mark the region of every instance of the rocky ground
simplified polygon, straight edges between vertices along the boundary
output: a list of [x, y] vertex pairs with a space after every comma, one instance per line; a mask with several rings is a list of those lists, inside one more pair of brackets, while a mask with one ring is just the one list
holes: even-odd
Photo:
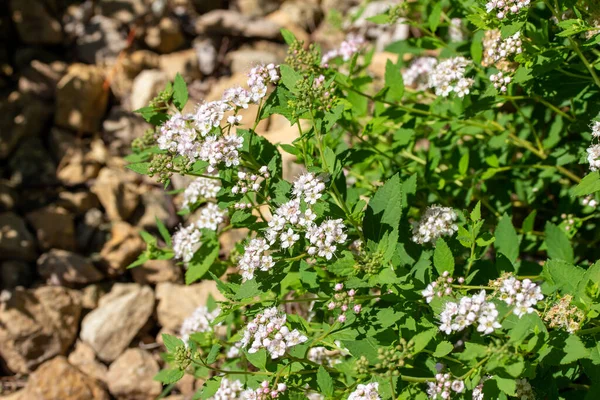
[[[149, 127], [131, 111], [144, 106], [179, 71], [190, 85], [190, 103], [219, 98], [225, 88], [246, 81], [246, 73], [255, 63], [281, 62], [287, 52], [279, 31], [284, 26], [303, 40], [320, 42], [327, 49], [345, 38], [339, 21], [358, 2], [350, 0], [146, 0], [8, 0], [0, 5], [0, 56], [0, 300], [0, 399], [153, 399], [162, 392], [161, 384], [151, 379], [160, 370], [160, 332], [177, 332], [182, 321], [211, 294], [219, 296], [211, 281], [184, 286], [181, 267], [170, 261], [154, 261], [132, 270], [125, 270], [144, 248], [139, 229], [154, 230], [156, 216], [171, 228], [182, 222], [176, 213], [177, 205], [159, 185], [123, 168], [132, 141]], [[259, 131], [275, 142], [290, 142], [297, 133], [284, 119], [274, 117], [260, 124]], [[406, 26], [381, 32], [361, 18], [351, 27], [375, 38], [379, 47], [406, 35]], [[174, 389], [169, 399], [190, 399], [199, 383], [188, 377]], [[373, 2], [371, 14], [377, 14], [386, 2]], [[187, 182], [175, 178], [173, 188], [182, 188]], [[224, 250], [242, 235], [224, 241]], [[385, 65], [375, 61], [375, 73]]]

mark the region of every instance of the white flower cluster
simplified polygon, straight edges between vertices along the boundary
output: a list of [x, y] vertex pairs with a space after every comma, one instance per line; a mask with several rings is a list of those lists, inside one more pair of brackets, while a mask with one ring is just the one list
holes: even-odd
[[535, 399], [532, 387], [528, 380], [523, 378], [524, 379], [516, 379], [516, 397], [521, 400], [531, 400]]
[[247, 172], [246, 170], [242, 169], [237, 173], [238, 180], [231, 190], [232, 194], [245, 194], [251, 191], [258, 191], [260, 188], [260, 178], [267, 179], [270, 175], [267, 166], [262, 166], [259, 170], [259, 175]]
[[262, 348], [266, 349], [273, 360], [284, 355], [287, 349], [307, 341], [307, 337], [295, 329], [291, 330], [285, 325], [287, 317], [286, 314], [280, 311], [275, 306], [264, 310], [255, 317], [247, 326], [244, 331], [241, 341], [241, 347], [250, 347], [248, 353], [254, 353]]
[[310, 348], [307, 354], [307, 359], [317, 364], [333, 366], [343, 361], [340, 358], [340, 352], [336, 351], [332, 351], [322, 346], [319, 346]]
[[359, 384], [354, 392], [349, 395], [348, 400], [379, 400], [381, 399], [379, 395], [378, 390], [379, 385], [377, 382], [373, 382], [366, 385], [362, 384]]
[[218, 389], [213, 396], [208, 398], [210, 400], [230, 400], [239, 399], [241, 394], [243, 390], [243, 384], [238, 380], [233, 380], [231, 381], [224, 377], [223, 377], [221, 381]]
[[[429, 284], [426, 289], [421, 292], [427, 303], [431, 302], [435, 296], [440, 297], [444, 296], [448, 296], [452, 294], [452, 285], [455, 280], [452, 276], [449, 276], [449, 271], [444, 271], [442, 275], [435, 281]], [[460, 276], [457, 280], [459, 284], [464, 284], [464, 278]]]
[[448, 31], [448, 35], [451, 42], [461, 42], [465, 40], [465, 36], [464, 27], [462, 21], [462, 19], [458, 18], [451, 18], [450, 23]]
[[256, 389], [248, 389], [241, 393], [239, 398], [242, 400], [269, 400], [277, 398], [282, 393], [287, 389], [287, 385], [283, 383], [278, 383], [276, 387], [270, 388], [268, 381], [263, 381], [260, 386]]
[[595, 138], [600, 138], [600, 121], [594, 121], [591, 125], [590, 127], [592, 131], [592, 136]]
[[590, 170], [593, 171], [598, 171], [600, 168], [600, 144], [591, 144], [586, 151], [588, 155], [587, 160], [590, 165]]
[[327, 176], [323, 174], [317, 176], [312, 173], [304, 173], [298, 177], [294, 183], [292, 193], [296, 198], [304, 200], [307, 204], [314, 205], [318, 199], [320, 199], [325, 188], [325, 184], [328, 180]]
[[184, 320], [180, 328], [180, 335], [182, 339], [186, 344], [189, 342], [189, 338], [191, 334], [199, 332], [207, 332], [212, 329], [210, 325], [213, 320], [219, 315], [220, 311], [218, 308], [209, 312], [207, 306], [201, 306], [196, 308], [192, 314]]
[[413, 236], [412, 240], [417, 243], [421, 244], [429, 242], [435, 242], [439, 237], [452, 235], [459, 229], [455, 223], [457, 216], [456, 212], [451, 207], [442, 207], [437, 205], [433, 205], [426, 210], [419, 222], [413, 229]]
[[402, 74], [404, 83], [407, 86], [413, 87], [417, 90], [421, 91], [427, 89], [429, 84], [429, 77], [437, 64], [437, 60], [432, 57], [418, 57], [412, 62], [407, 70]]
[[517, 32], [513, 35], [503, 39], [502, 38], [500, 30], [489, 30], [485, 32], [485, 36], [483, 40], [484, 54], [482, 65], [487, 66], [495, 65], [499, 62], [507, 60], [510, 56], [522, 53], [522, 46], [521, 33]]
[[496, 16], [498, 19], [502, 19], [506, 17], [509, 13], [516, 14], [520, 12], [523, 8], [527, 8], [530, 4], [530, 0], [491, 0], [486, 3], [486, 11], [489, 13], [493, 11], [496, 12]]
[[483, 289], [479, 294], [470, 297], [466, 296], [461, 298], [459, 303], [451, 302], [446, 303], [440, 317], [441, 324], [439, 329], [447, 334], [464, 330], [467, 327], [476, 323], [478, 324], [477, 331], [484, 334], [488, 334], [501, 327], [498, 321], [498, 312], [494, 304], [486, 301], [486, 293]]
[[268, 271], [274, 266], [274, 262], [272, 256], [268, 254], [270, 247], [265, 240], [266, 239], [258, 238], [253, 239], [245, 246], [244, 253], [238, 264], [244, 280], [249, 280], [254, 278], [254, 274], [257, 269], [263, 271]]
[[493, 376], [487, 375], [483, 377], [482, 377], [480, 381], [477, 386], [473, 388], [472, 395], [472, 400], [484, 400], [484, 395], [483, 388], [485, 381], [489, 380]]
[[511, 76], [507, 75], [506, 75], [501, 71], [496, 74], [492, 74], [490, 77], [490, 81], [493, 83], [494, 87], [502, 93], [508, 92], [507, 91], [507, 86], [512, 80]]
[[214, 179], [203, 177], [198, 177], [188, 185], [183, 194], [184, 199], [182, 206], [185, 209], [189, 209], [201, 199], [214, 199], [221, 188], [219, 179]]
[[461, 380], [451, 380], [450, 374], [447, 373], [443, 374], [439, 373], [435, 375], [436, 379], [436, 382], [428, 382], [427, 396], [431, 399], [449, 399], [451, 395], [452, 391], [456, 393], [462, 393], [465, 388], [464, 382]]
[[338, 317], [338, 322], [343, 323], [346, 321], [346, 317], [345, 312], [351, 307], [354, 313], [358, 314], [361, 312], [362, 308], [361, 304], [354, 303], [354, 296], [356, 295], [356, 291], [353, 289], [351, 289], [347, 292], [343, 292], [343, 283], [337, 283], [334, 287], [335, 293], [332, 300], [327, 305], [328, 310], [332, 311], [337, 308], [340, 308], [341, 313]]
[[529, 279], [519, 280], [513, 276], [499, 278], [494, 284], [494, 286], [499, 287], [499, 298], [507, 304], [514, 306], [513, 313], [520, 318], [526, 314], [534, 313], [534, 307], [537, 303], [539, 301], [543, 300], [544, 296], [541, 292], [541, 288]]
[[201, 229], [217, 230], [219, 224], [223, 222], [227, 214], [227, 210], [221, 210], [216, 203], [207, 203], [204, 207], [200, 209], [198, 219], [196, 222], [196, 226]]
[[439, 62], [429, 76], [429, 87], [434, 89], [437, 96], [447, 97], [453, 92], [460, 98], [470, 93], [470, 89], [474, 82], [472, 78], [465, 78], [466, 69], [472, 62], [463, 57], [455, 57]]
[[186, 263], [190, 261], [195, 253], [201, 247], [201, 232], [195, 224], [191, 224], [186, 227], [180, 227], [178, 231], [172, 236], [172, 241], [175, 258], [180, 259]]
[[340, 45], [340, 47], [329, 51], [322, 56], [321, 64], [326, 67], [328, 63], [331, 59], [338, 57], [342, 57], [343, 61], [349, 61], [355, 53], [359, 52], [362, 47], [365, 43], [365, 37], [358, 35], [350, 34]]
[[594, 208], [595, 208], [598, 206], [598, 202], [594, 197], [594, 195], [587, 195], [589, 196], [584, 197], [581, 201], [584, 206], [588, 206]]
[[266, 95], [268, 83], [277, 83], [280, 78], [277, 68], [274, 64], [256, 66], [250, 72], [247, 83], [250, 91], [239, 87], [231, 88], [226, 90], [221, 100], [206, 102], [198, 106], [194, 114], [184, 116], [179, 113], [175, 114], [161, 126], [157, 140], [159, 148], [184, 157], [191, 163], [199, 159], [209, 162], [209, 172], [214, 170], [220, 163], [224, 163], [228, 167], [239, 165], [239, 155], [238, 150], [242, 147], [243, 139], [230, 131], [222, 136], [220, 129], [221, 124], [227, 113], [234, 112], [231, 116], [227, 118], [228, 124], [235, 125], [241, 121], [241, 116], [237, 115], [240, 109], [247, 108], [249, 104], [260, 102]]
[[347, 238], [347, 234], [345, 232], [345, 226], [342, 219], [337, 219], [333, 220], [327, 220], [323, 222], [318, 226], [314, 224], [307, 229], [306, 236], [310, 244], [307, 250], [308, 255], [317, 255], [321, 257], [325, 257], [328, 261], [331, 259], [337, 248], [336, 244], [341, 244], [345, 242]]

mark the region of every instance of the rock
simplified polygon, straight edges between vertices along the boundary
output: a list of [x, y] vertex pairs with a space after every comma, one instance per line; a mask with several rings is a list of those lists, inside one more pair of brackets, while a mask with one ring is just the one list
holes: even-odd
[[116, 169], [105, 167], [100, 172], [97, 179], [92, 186], [91, 190], [98, 198], [110, 220], [116, 221], [125, 220], [130, 217], [139, 203], [139, 195], [136, 182], [138, 178], [133, 172], [120, 169]]
[[376, 77], [383, 79], [385, 75], [386, 64], [388, 60], [395, 64], [398, 62], [399, 55], [397, 54], [386, 52], [378, 52], [373, 55], [371, 64], [368, 67], [368, 71]]
[[216, 9], [225, 8], [224, 0], [192, 0], [193, 5], [198, 12], [202, 14]]
[[156, 288], [156, 297], [159, 302], [157, 308], [157, 313], [159, 324], [169, 330], [177, 331], [185, 319], [191, 315], [196, 308], [202, 305], [206, 305], [209, 295], [219, 301], [225, 300], [217, 289], [215, 281], [210, 280], [188, 286], [169, 283], [159, 283]]
[[155, 285], [163, 282], [182, 283], [182, 272], [180, 267], [175, 264], [172, 260], [150, 260], [141, 265], [130, 270], [134, 281], [140, 284], [144, 284]]
[[101, 382], [106, 382], [106, 377], [108, 369], [105, 365], [97, 360], [93, 349], [88, 345], [82, 341], [78, 340], [73, 351], [69, 354], [68, 359], [69, 363], [75, 366], [85, 374]]
[[231, 70], [233, 74], [240, 73], [248, 73], [254, 66], [262, 63], [267, 64], [271, 63], [278, 64], [283, 61], [283, 60], [271, 51], [261, 50], [257, 50], [248, 48], [233, 51], [228, 53], [226, 58], [230, 65]]
[[115, 20], [102, 15], [96, 15], [83, 25], [83, 32], [77, 37], [75, 48], [78, 59], [87, 64], [109, 65], [113, 64], [116, 60], [120, 52], [127, 47], [127, 42], [125, 33], [120, 31], [118, 22]]
[[31, 290], [15, 290], [9, 300], [5, 302], [0, 302], [0, 355], [10, 370], [16, 373], [28, 373], [42, 363], [55, 356], [65, 354], [73, 342], [77, 334], [81, 309], [79, 294], [75, 291], [60, 287], [42, 287]]
[[122, 274], [130, 263], [136, 260], [137, 256], [145, 249], [145, 245], [139, 234], [138, 230], [134, 228], [126, 222], [116, 222], [112, 227], [110, 240], [106, 242], [100, 253], [101, 260], [107, 269], [107, 273], [111, 276]]
[[38, 0], [10, 0], [10, 7], [12, 20], [22, 41], [27, 44], [38, 45], [53, 45], [61, 43], [63, 37], [61, 24], [52, 14], [48, 7], [40, 5]]
[[53, 248], [68, 250], [75, 250], [75, 227], [73, 215], [63, 208], [55, 205], [48, 206], [31, 212], [26, 215], [26, 219], [34, 228], [40, 247], [45, 250]]
[[201, 73], [207, 76], [211, 75], [215, 71], [217, 64], [217, 59], [218, 53], [216, 41], [212, 38], [207, 38], [199, 37], [193, 41], [192, 45], [196, 52], [197, 57], [199, 64], [199, 69]]
[[175, 19], [168, 17], [163, 17], [157, 25], [149, 26], [146, 31], [145, 42], [150, 48], [160, 53], [170, 53], [180, 48], [185, 42], [185, 38], [178, 23]]
[[278, 9], [281, 3], [277, 0], [237, 0], [237, 8], [244, 16], [251, 17], [261, 17], [266, 15]]
[[8, 181], [0, 180], [0, 211], [8, 211], [14, 208], [18, 201], [18, 195], [16, 191], [12, 185]]
[[117, 399], [130, 400], [137, 400], [152, 399], [157, 397], [161, 392], [162, 388], [162, 384], [152, 379], [158, 373], [160, 369], [158, 364], [151, 354], [139, 348], [129, 348], [110, 365], [107, 376], [107, 381], [110, 393]]
[[390, 44], [397, 41], [406, 40], [409, 34], [409, 25], [405, 23], [400, 19], [397, 23], [384, 25], [373, 23], [367, 19], [386, 12], [389, 8], [394, 6], [397, 2], [390, 0], [378, 0], [367, 3], [361, 10], [360, 16], [351, 23], [351, 27], [363, 33], [366, 38], [374, 39], [375, 43], [376, 52], [382, 51]]
[[115, 360], [128, 346], [139, 331], [146, 323], [154, 308], [154, 294], [149, 287], [136, 284], [115, 284], [110, 292], [101, 298], [98, 307], [85, 316], [82, 322], [80, 338], [93, 348], [99, 359], [108, 362]]
[[281, 10], [278, 10], [271, 13], [264, 18], [280, 28], [278, 29], [285, 28], [292, 32], [298, 40], [303, 41], [306, 43], [311, 42], [310, 35], [299, 25], [293, 21], [290, 15], [286, 13]]
[[56, 204], [64, 208], [77, 215], [81, 215], [91, 209], [99, 206], [99, 202], [97, 198], [93, 193], [86, 191], [69, 192], [65, 191], [60, 191], [58, 197]]
[[111, 19], [116, 20], [124, 24], [128, 24], [148, 13], [148, 8], [144, 0], [101, 0], [97, 2], [96, 13], [110, 18]]
[[233, 10], [214, 10], [203, 15], [198, 18], [195, 26], [197, 34], [204, 35], [221, 35], [260, 39], [279, 40], [281, 37], [280, 30], [281, 26], [269, 20], [260, 18], [251, 18]]
[[173, 228], [179, 221], [176, 215], [176, 210], [170, 198], [162, 189], [157, 188], [153, 188], [150, 190], [144, 190], [141, 196], [143, 207], [143, 214], [136, 221], [136, 226], [148, 230], [156, 229], [156, 218], [163, 222], [168, 228]]
[[110, 291], [109, 282], [103, 284], [92, 284], [85, 287], [81, 290], [81, 302], [83, 310], [92, 310], [98, 307], [98, 303], [100, 298], [104, 295]]
[[74, 186], [86, 183], [91, 180], [97, 177], [101, 168], [107, 161], [108, 157], [108, 153], [103, 141], [99, 138], [87, 139], [76, 138], [70, 133], [60, 129], [53, 128], [51, 132], [51, 140], [55, 155], [58, 161], [57, 176], [61, 183], [67, 186]]
[[13, 289], [19, 286], [28, 287], [33, 279], [33, 274], [32, 269], [28, 263], [21, 261], [6, 261], [0, 264], [0, 291], [3, 289]]
[[180, 51], [168, 54], [161, 55], [159, 61], [160, 69], [166, 73], [169, 80], [173, 80], [178, 72], [185, 78], [190, 80], [197, 79], [201, 77], [198, 58], [194, 49], [188, 49], [186, 50]]
[[46, 103], [41, 101], [35, 97], [22, 95], [18, 92], [12, 92], [7, 97], [0, 100], [0, 160], [14, 154], [13, 152], [18, 143], [25, 138], [34, 138], [40, 135], [51, 115], [51, 111]]
[[67, 64], [61, 61], [57, 61], [50, 63], [44, 63], [38, 60], [32, 60], [29, 67], [22, 71], [18, 83], [19, 91], [24, 94], [33, 96], [47, 100], [53, 100], [56, 92], [56, 87], [58, 82], [66, 72]]
[[166, 84], [169, 80], [167, 75], [164, 71], [158, 70], [144, 70], [134, 79], [130, 99], [129, 97], [130, 110], [133, 111], [148, 106], [149, 102], [161, 91], [165, 88]]
[[45, 363], [34, 373], [30, 376], [24, 391], [23, 397], [29, 399], [58, 400], [109, 400], [109, 396], [103, 387], [95, 380], [87, 376], [69, 363], [65, 357], [59, 356]]
[[49, 185], [56, 183], [56, 165], [50, 156], [41, 140], [36, 137], [22, 141], [18, 148], [13, 154], [9, 162], [12, 174], [10, 180], [13, 185], [20, 185], [26, 187], [37, 187]]
[[283, 3], [280, 8], [280, 11], [288, 16], [292, 22], [309, 32], [313, 32], [323, 19], [323, 13], [318, 4], [309, 1], [289, 0]]
[[121, 59], [122, 61], [114, 66], [114, 76], [111, 82], [111, 88], [114, 94], [119, 98], [129, 97], [134, 79], [142, 70], [153, 69], [157, 69], [159, 66], [159, 55], [148, 50], [138, 50], [126, 55]]
[[34, 236], [28, 230], [23, 219], [13, 212], [0, 213], [0, 260], [10, 260], [33, 261], [37, 258], [37, 246]]
[[75, 253], [58, 249], [53, 249], [48, 252], [41, 255], [37, 261], [37, 268], [39, 275], [46, 279], [48, 285], [52, 285], [69, 286], [81, 284], [85, 284], [98, 281], [103, 279], [103, 275], [97, 270], [89, 260]]
[[103, 121], [103, 136], [108, 146], [108, 150], [111, 155], [124, 156], [131, 154], [131, 144], [135, 138], [142, 137], [146, 130], [152, 127], [147, 123], [137, 114], [132, 113], [119, 106], [113, 106], [110, 111], [107, 118]]
[[83, 64], [72, 64], [68, 69], [67, 73], [59, 82], [57, 88], [55, 120], [56, 124], [62, 127], [79, 131], [92, 133], [98, 130], [106, 109], [108, 101], [108, 90], [104, 88], [104, 77], [103, 70], [97, 67]]
[[77, 223], [77, 247], [95, 253], [99, 252], [105, 244], [107, 235], [104, 226], [106, 223], [104, 219], [104, 214], [97, 208], [92, 208], [86, 212], [81, 220]]

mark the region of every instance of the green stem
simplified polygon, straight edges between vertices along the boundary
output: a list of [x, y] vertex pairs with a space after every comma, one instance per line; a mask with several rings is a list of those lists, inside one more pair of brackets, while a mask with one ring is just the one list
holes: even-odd
[[575, 333], [578, 336], [587, 335], [591, 335], [595, 334], [600, 333], [600, 326], [596, 326], [598, 327], [589, 328], [580, 330]]

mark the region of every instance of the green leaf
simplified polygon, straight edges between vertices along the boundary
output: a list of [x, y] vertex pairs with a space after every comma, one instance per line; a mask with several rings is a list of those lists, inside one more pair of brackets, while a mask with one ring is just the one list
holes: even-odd
[[319, 366], [317, 373], [317, 383], [321, 393], [327, 397], [333, 396], [334, 389], [333, 384], [333, 380], [327, 371], [322, 367], [324, 366]]
[[281, 80], [284, 85], [292, 92], [295, 90], [296, 84], [301, 78], [301, 75], [289, 66], [285, 64], [280, 65]]
[[211, 240], [203, 243], [199, 250], [195, 253], [193, 258], [188, 264], [188, 268], [185, 277], [186, 284], [190, 284], [201, 278], [209, 269], [218, 256], [219, 252], [219, 247], [217, 242]]
[[559, 290], [563, 294], [567, 294], [576, 295], [579, 283], [583, 278], [585, 273], [583, 269], [561, 260], [547, 260], [543, 267], [543, 275], [547, 283], [553, 286], [555, 290]]
[[480, 220], [481, 218], [481, 203], [479, 200], [476, 205], [473, 209], [470, 214], [470, 219], [474, 222], [476, 222]]
[[266, 366], [267, 354], [265, 349], [263, 348], [254, 353], [250, 353], [246, 352], [246, 356], [249, 362], [257, 368], [262, 371], [266, 370]]
[[414, 336], [411, 340], [414, 342], [414, 346], [413, 351], [415, 355], [424, 349], [429, 343], [439, 332], [437, 328], [433, 328], [420, 332]]
[[179, 338], [175, 337], [175, 336], [163, 333], [162, 336], [163, 342], [168, 351], [171, 353], [175, 352], [178, 347], [185, 346], [184, 342]]
[[221, 346], [220, 344], [214, 344], [208, 354], [206, 360], [206, 364], [213, 364], [216, 360], [220, 350]]
[[164, 369], [154, 376], [153, 380], [158, 381], [165, 384], [169, 384], [178, 382], [184, 375], [186, 373], [182, 370], [178, 369]]
[[286, 44], [291, 45], [297, 41], [297, 39], [293, 33], [289, 30], [284, 28], [280, 31], [281, 33], [283, 38], [286, 43]]
[[369, 201], [363, 222], [363, 229], [366, 238], [378, 242], [386, 232], [398, 229], [402, 213], [402, 186], [400, 180], [399, 174], [396, 174], [377, 190], [374, 196]]
[[348, 341], [344, 340], [343, 342], [350, 352], [354, 357], [359, 358], [364, 355], [370, 363], [374, 364], [378, 362], [378, 344], [374, 338], [368, 336], [368, 338], [361, 340]]
[[514, 263], [518, 257], [519, 253], [519, 239], [511, 221], [511, 218], [505, 213], [501, 218], [496, 229], [495, 234], [496, 239], [494, 245], [497, 251], [505, 255], [511, 263]]
[[434, 357], [443, 357], [450, 353], [454, 348], [454, 347], [450, 342], [446, 341], [441, 341], [436, 347], [436, 349], [434, 353], [433, 352]]
[[576, 187], [572, 189], [572, 195], [577, 196], [583, 196], [594, 193], [600, 190], [600, 171], [596, 171], [590, 173], [584, 177], [581, 181]]
[[188, 91], [187, 86], [184, 80], [178, 72], [174, 79], [173, 90], [173, 102], [179, 111], [183, 110], [188, 100]]
[[157, 225], [157, 227], [161, 236], [167, 245], [167, 246], [171, 247], [172, 245], [170, 233], [164, 224], [158, 217], [159, 216], [155, 216], [155, 220]]
[[169, 119], [169, 115], [156, 110], [152, 107], [148, 106], [134, 111], [135, 113], [139, 113], [145, 121], [151, 124], [156, 126], [160, 125]]
[[510, 379], [504, 378], [498, 376], [494, 376], [492, 379], [496, 381], [498, 387], [501, 391], [510, 396], [515, 396], [516, 394], [516, 383], [514, 379]]
[[388, 59], [386, 63], [385, 76], [385, 83], [388, 90], [386, 94], [386, 98], [390, 101], [399, 101], [402, 99], [404, 92], [404, 85], [402, 75], [398, 66], [392, 63], [392, 61]]
[[441, 275], [446, 271], [448, 271], [451, 277], [454, 271], [455, 263], [454, 257], [449, 247], [446, 243], [443, 238], [439, 237], [436, 242], [434, 254], [434, 265], [438, 273]]
[[442, 0], [437, 2], [435, 2], [435, 4], [432, 9], [431, 13], [429, 14], [428, 21], [430, 28], [431, 31], [435, 33], [441, 21], [441, 17], [443, 4]]
[[202, 388], [202, 390], [200, 396], [201, 400], [206, 400], [212, 397], [218, 390], [220, 386], [221, 381], [221, 377], [213, 377], [205, 382]]
[[534, 230], [535, 220], [535, 218], [537, 214], [537, 210], [533, 210], [525, 219], [523, 223], [522, 228], [523, 232], [530, 232]]
[[545, 228], [545, 241], [549, 258], [559, 260], [563, 260], [569, 263], [574, 263], [574, 254], [569, 239], [561, 228], [550, 222], [547, 222]]
[[135, 163], [126, 165], [126, 169], [127, 168], [135, 172], [143, 175], [147, 175], [151, 163], [149, 162], [143, 162], [139, 163]]
[[577, 295], [575, 299], [586, 307], [590, 307], [596, 300], [600, 294], [600, 260], [588, 268], [585, 272], [577, 287]]
[[459, 171], [460, 175], [464, 176], [467, 172], [469, 164], [469, 152], [467, 152], [460, 158], [459, 163]]
[[586, 348], [585, 346], [579, 337], [575, 335], [569, 335], [565, 342], [565, 346], [560, 350], [565, 353], [564, 357], [561, 359], [560, 364], [562, 365], [569, 364], [573, 362], [581, 359], [590, 357], [590, 349]]

